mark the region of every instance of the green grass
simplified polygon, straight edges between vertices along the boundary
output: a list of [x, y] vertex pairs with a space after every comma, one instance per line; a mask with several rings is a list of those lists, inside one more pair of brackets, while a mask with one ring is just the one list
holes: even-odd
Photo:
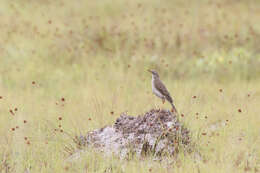
[[[103, 172], [111, 168], [113, 172], [259, 172], [260, 144], [259, 131], [260, 115], [260, 54], [259, 50], [260, 30], [260, 4], [258, 0], [241, 1], [223, 0], [216, 2], [203, 0], [190, 2], [181, 0], [167, 1], [116, 1], [60, 1], [12, 1], [2, 0], [0, 4], [0, 97], [0, 172], [24, 172], [27, 168], [32, 172]], [[90, 150], [83, 153], [80, 159], [73, 162], [66, 162], [68, 155], [64, 146], [74, 145], [72, 138], [76, 135], [84, 134], [88, 131], [113, 123], [120, 113], [126, 111], [134, 115], [139, 115], [155, 107], [170, 108], [169, 104], [162, 105], [160, 100], [151, 93], [151, 75], [145, 70], [149, 68], [157, 69], [168, 89], [174, 98], [177, 109], [185, 115], [180, 120], [192, 131], [192, 138], [198, 147], [203, 159], [198, 159], [193, 155], [180, 154], [176, 160], [170, 159], [161, 163], [153, 161], [149, 158], [142, 160], [135, 158], [129, 161], [121, 160], [114, 156], [109, 158]], [[65, 98], [64, 103], [60, 98]]]

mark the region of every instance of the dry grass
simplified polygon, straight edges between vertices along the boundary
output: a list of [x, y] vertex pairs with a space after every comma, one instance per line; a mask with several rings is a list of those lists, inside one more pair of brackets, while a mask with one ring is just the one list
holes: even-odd
[[[260, 14], [260, 3], [256, 0], [242, 1], [222, 0], [218, 2], [206, 1], [183, 1], [179, 0], [159, 2], [147, 0], [141, 1], [91, 1], [35, 1], [27, 0], [22, 2], [3, 0], [0, 6], [0, 75], [0, 172], [24, 172], [27, 168], [31, 172], [104, 172], [112, 168], [112, 172], [255, 172], [259, 172], [260, 144], [260, 115], [260, 87], [259, 74], [260, 56], [259, 52], [260, 28], [259, 22]], [[116, 157], [108, 158], [89, 150], [77, 161], [70, 163], [64, 161], [67, 155], [63, 147], [72, 143], [72, 137], [113, 122], [121, 112], [127, 111], [131, 114], [140, 114], [156, 106], [171, 108], [168, 104], [162, 105], [159, 99], [152, 95], [150, 84], [151, 75], [146, 71], [147, 67], [157, 69], [175, 100], [176, 108], [185, 115], [180, 119], [192, 130], [194, 140], [199, 146], [203, 159], [199, 160], [191, 156], [180, 155], [172, 164], [153, 162], [150, 158], [143, 160], [119, 161]]]

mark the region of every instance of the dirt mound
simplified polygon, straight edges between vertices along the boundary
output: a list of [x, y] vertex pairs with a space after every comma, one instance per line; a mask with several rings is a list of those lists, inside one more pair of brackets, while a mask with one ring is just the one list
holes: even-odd
[[184, 147], [190, 144], [189, 130], [186, 129], [178, 120], [176, 116], [171, 112], [167, 110], [156, 110], [152, 109], [152, 110], [142, 115], [136, 117], [127, 115], [126, 113], [122, 113], [120, 116], [112, 126], [109, 126], [89, 132], [85, 138], [85, 144], [88, 146], [93, 147], [97, 149], [106, 153], [111, 153], [118, 154], [121, 158], [125, 158], [135, 154], [138, 156], [141, 156], [151, 154], [155, 156], [170, 155], [174, 155], [178, 153], [180, 146]]

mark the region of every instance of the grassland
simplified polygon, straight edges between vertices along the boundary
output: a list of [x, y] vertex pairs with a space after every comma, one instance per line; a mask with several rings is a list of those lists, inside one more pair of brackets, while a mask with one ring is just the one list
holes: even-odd
[[[259, 172], [260, 159], [260, 48], [260, 4], [259, 0], [237, 1], [230, 0], [208, 1], [204, 0], [198, 1], [175, 0], [171, 1], [138, 0], [126, 1], [101, 1], [37, 0], [13, 1], [3, 0], [0, 3], [0, 160], [0, 172], [64, 172], [104, 172], [112, 168], [112, 172], [208, 172]], [[180, 155], [172, 164], [156, 162], [149, 158], [143, 160], [135, 159], [128, 161], [120, 160], [116, 157], [108, 158], [89, 150], [79, 159], [73, 162], [65, 162], [68, 155], [64, 147], [75, 146], [72, 139], [75, 136], [111, 123], [125, 110], [134, 115], [141, 114], [155, 107], [170, 108], [168, 104], [162, 105], [159, 99], [152, 95], [150, 83], [151, 75], [145, 70], [149, 68], [157, 69], [173, 97], [180, 113], [185, 115], [180, 119], [191, 130], [193, 141], [197, 144], [203, 159], [198, 159], [192, 155]]]

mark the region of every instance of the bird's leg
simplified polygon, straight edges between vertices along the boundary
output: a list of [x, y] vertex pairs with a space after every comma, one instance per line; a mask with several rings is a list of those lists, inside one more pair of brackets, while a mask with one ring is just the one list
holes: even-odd
[[163, 105], [165, 102], [165, 98], [163, 98], [162, 101]]

